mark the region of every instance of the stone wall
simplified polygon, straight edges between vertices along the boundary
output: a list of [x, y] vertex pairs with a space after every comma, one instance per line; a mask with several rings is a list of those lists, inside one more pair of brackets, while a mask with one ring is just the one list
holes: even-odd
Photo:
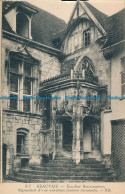
[[29, 164], [33, 164], [40, 163], [40, 155], [39, 132], [40, 131], [42, 124], [42, 119], [40, 115], [35, 115], [23, 113], [8, 111], [3, 111], [3, 127], [2, 125], [3, 131], [3, 143], [7, 145], [7, 174], [8, 174], [13, 171], [12, 170], [13, 168], [15, 169], [20, 167], [21, 165], [21, 160], [19, 156], [17, 154], [17, 129], [24, 129], [28, 130], [28, 136], [26, 144], [27, 144], [26, 147], [25, 154], [29, 156]]
[[[112, 71], [110, 72], [112, 72], [111, 77], [112, 77], [111, 84], [111, 96], [114, 97], [120, 97], [122, 96], [121, 87], [121, 77], [122, 67], [121, 60], [124, 56], [125, 58], [125, 49], [122, 48], [122, 49], [117, 50], [117, 53], [115, 52], [111, 60], [112, 67]], [[112, 117], [111, 119], [114, 120], [121, 119], [125, 119], [125, 109], [122, 107], [125, 107], [125, 99], [112, 99], [111, 101]]]
[[102, 111], [101, 114], [101, 151], [103, 155], [110, 155], [111, 153], [111, 141], [112, 137], [111, 132], [112, 134], [111, 129], [111, 121], [110, 123], [111, 118], [111, 114], [112, 114], [111, 110], [104, 110], [106, 111]]
[[[39, 50], [41, 49], [36, 50], [35, 48], [29, 47], [28, 46], [28, 50], [31, 55], [35, 58], [40, 61], [41, 79], [38, 81], [44, 81], [42, 80], [47, 79], [55, 76], [60, 74], [60, 70], [61, 64], [56, 56], [48, 53], [44, 51]], [[22, 49], [24, 47], [24, 43], [22, 40], [22, 44], [17, 42], [12, 41], [8, 39], [3, 38], [2, 41], [2, 64], [3, 70], [2, 74], [4, 79], [5, 67], [5, 61], [8, 60], [8, 54], [10, 51], [19, 52], [19, 49]], [[2, 81], [4, 81], [3, 78]], [[28, 53], [23, 53], [26, 54]], [[4, 82], [3, 83], [4, 85]]]
[[[21, 166], [21, 157], [17, 155], [17, 129], [24, 129], [28, 130], [28, 134], [26, 140], [26, 144], [25, 151], [29, 161], [29, 165], [36, 164], [40, 164], [42, 159], [41, 160], [41, 155], [42, 153], [40, 149], [40, 144], [44, 142], [42, 138], [40, 143], [40, 139], [39, 132], [41, 128], [42, 130], [42, 116], [40, 115], [38, 102], [36, 100], [32, 100], [32, 113], [26, 113], [19, 109], [16, 111], [11, 111], [10, 108], [10, 100], [2, 100], [3, 112], [2, 122], [3, 126], [2, 125], [3, 133], [3, 144], [7, 144], [7, 165], [6, 163], [7, 168], [6, 173], [7, 175], [13, 172], [13, 169], [19, 170]], [[55, 55], [50, 54], [47, 52], [35, 49], [36, 48], [26, 47], [28, 48], [28, 52], [36, 59], [40, 62], [40, 66], [34, 67], [37, 69], [36, 76], [36, 81], [33, 88], [33, 96], [37, 97], [38, 93], [38, 90], [40, 82], [40, 81], [60, 74], [60, 63], [58, 59]], [[7, 77], [8, 74], [7, 69], [7, 65], [9, 62], [9, 51], [18, 52], [20, 51], [23, 54], [28, 55], [25, 48], [24, 47], [24, 42], [22, 41], [18, 42], [3, 38], [2, 41], [2, 64], [1, 68], [2, 74], [1, 80], [2, 78], [2, 96], [6, 96], [9, 97], [10, 93], [9, 89], [9, 85]], [[22, 51], [19, 50], [21, 49]]]
[[[82, 59], [86, 56], [91, 59], [92, 62], [95, 68], [95, 73], [98, 77], [99, 83], [101, 85], [107, 85], [108, 91], [108, 95], [110, 95], [111, 87], [111, 73], [110, 64], [110, 60], [106, 60], [103, 55], [103, 52], [101, 52], [101, 48], [98, 44], [94, 43], [91, 44], [85, 48], [80, 49], [66, 56], [65, 60], [63, 62], [62, 66], [63, 72], [68, 70], [68, 72], [70, 67], [71, 69], [70, 61], [75, 61], [80, 63], [80, 59], [82, 62]], [[75, 60], [78, 58], [78, 61]]]

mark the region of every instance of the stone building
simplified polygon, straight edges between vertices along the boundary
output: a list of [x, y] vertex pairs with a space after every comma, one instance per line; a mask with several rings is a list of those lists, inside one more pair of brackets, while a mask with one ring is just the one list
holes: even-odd
[[[108, 165], [113, 164], [117, 170], [125, 175], [125, 143], [125, 112], [124, 108], [125, 104], [125, 79], [124, 30], [125, 28], [123, 20], [125, 13], [124, 9], [117, 13], [109, 17], [92, 6], [88, 3], [78, 1], [71, 15], [68, 25], [62, 20], [26, 2], [3, 2], [3, 16], [2, 61], [2, 97], [10, 98], [2, 101], [3, 151], [3, 167], [6, 175], [12, 174], [14, 170], [18, 171], [23, 166], [41, 165], [47, 157], [53, 161], [59, 152], [72, 158], [73, 162], [78, 164], [85, 159], [92, 158], [103, 161]], [[109, 99], [116, 96], [121, 99], [113, 100]]]

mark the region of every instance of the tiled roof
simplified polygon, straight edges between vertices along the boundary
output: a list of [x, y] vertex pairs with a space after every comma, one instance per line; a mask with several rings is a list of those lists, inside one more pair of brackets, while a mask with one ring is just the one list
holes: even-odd
[[110, 17], [106, 15], [100, 11], [98, 10], [90, 4], [87, 2], [85, 2], [86, 5], [98, 21], [105, 30], [107, 34], [107, 40], [104, 46], [104, 48], [123, 40], [125, 40], [125, 9], [122, 10], [111, 16]]
[[107, 40], [104, 46], [105, 47], [111, 46], [112, 45], [123, 40], [125, 40], [125, 9], [124, 9], [119, 12], [107, 18], [105, 22], [105, 27], [107, 34], [108, 39]]
[[94, 16], [104, 29], [105, 29], [105, 20], [109, 17], [107, 15], [97, 9], [87, 2], [84, 2], [85, 4]]
[[[10, 2], [3, 2], [3, 13], [7, 11], [6, 9], [5, 9], [7, 5], [14, 6], [14, 4], [18, 4], [20, 3], [30, 7], [30, 8], [35, 10], [39, 12], [35, 14], [32, 19], [32, 29], [31, 29], [33, 40], [40, 43], [53, 47], [53, 39], [62, 37], [62, 34], [64, 34], [66, 29], [67, 25], [63, 20], [39, 8], [29, 3], [25, 2], [12, 2], [8, 1]], [[105, 30], [107, 34], [107, 40], [104, 46], [105, 47], [107, 47], [120, 41], [124, 39], [125, 39], [125, 24], [124, 20], [125, 16], [125, 9], [124, 9], [117, 13], [109, 17], [97, 9], [87, 2], [84, 2], [88, 8], [92, 13], [101, 25]], [[3, 29], [10, 32], [13, 32], [11, 28], [5, 18], [4, 16], [3, 19]]]

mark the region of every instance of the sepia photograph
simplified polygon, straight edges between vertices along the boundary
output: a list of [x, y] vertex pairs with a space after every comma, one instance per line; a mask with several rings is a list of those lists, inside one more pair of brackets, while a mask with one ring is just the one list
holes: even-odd
[[[0, 96], [1, 110], [1, 184], [12, 183], [49, 183], [53, 184], [58, 183], [71, 183], [77, 185], [77, 183], [125, 183], [125, 4], [124, 0], [115, 1], [83, 0], [70, 1], [52, 0], [27, 0], [25, 1], [1, 1], [1, 18], [1, 90]], [[82, 189], [77, 192], [85, 192]], [[104, 188], [98, 192], [104, 191]], [[57, 188], [58, 184], [53, 187]]]

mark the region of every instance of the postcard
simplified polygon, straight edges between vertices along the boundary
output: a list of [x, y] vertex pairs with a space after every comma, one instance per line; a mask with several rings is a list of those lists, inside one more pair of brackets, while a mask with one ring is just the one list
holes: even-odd
[[0, 88], [1, 126], [1, 179], [0, 192], [5, 194], [8, 193], [66, 193], [125, 193], [125, 35], [125, 13], [124, 0], [117, 1], [89, 0], [78, 0], [74, 1], [56, 0], [26, 0], [24, 1], [1, 1], [1, 49]]

